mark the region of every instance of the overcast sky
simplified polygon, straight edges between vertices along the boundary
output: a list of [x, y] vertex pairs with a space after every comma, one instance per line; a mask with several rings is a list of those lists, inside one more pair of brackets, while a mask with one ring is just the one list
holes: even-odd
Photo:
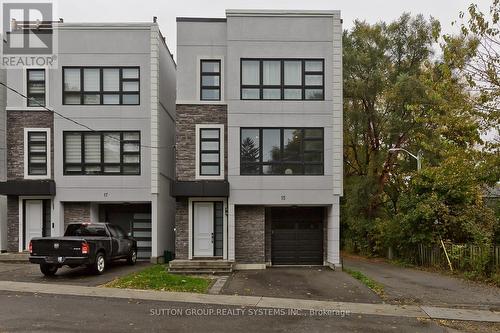
[[65, 22], [126, 22], [151, 21], [153, 16], [157, 16], [160, 27], [172, 52], [176, 55], [176, 23], [175, 18], [179, 16], [200, 17], [225, 17], [225, 9], [306, 9], [341, 10], [345, 29], [350, 28], [354, 20], [358, 19], [373, 23], [383, 20], [390, 21], [398, 17], [404, 12], [415, 14], [419, 13], [439, 19], [445, 32], [452, 32], [455, 28], [451, 27], [451, 22], [458, 19], [459, 11], [465, 11], [470, 3], [474, 2], [484, 9], [488, 8], [492, 0], [331, 0], [204, 0], [58, 0], [57, 16], [64, 18]]

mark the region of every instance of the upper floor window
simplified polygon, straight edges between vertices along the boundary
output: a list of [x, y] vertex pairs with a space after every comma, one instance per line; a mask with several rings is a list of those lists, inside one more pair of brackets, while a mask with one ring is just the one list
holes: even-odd
[[64, 175], [140, 175], [140, 132], [136, 131], [124, 132], [108, 131], [110, 132], [94, 132], [88, 131], [84, 132], [63, 132], [64, 168]]
[[216, 128], [204, 128], [200, 130], [200, 175], [205, 176], [220, 176], [220, 130]]
[[208, 100], [217, 101], [221, 99], [221, 60], [201, 60], [200, 81], [200, 100]]
[[241, 59], [241, 100], [324, 100], [324, 59]]
[[197, 142], [196, 147], [196, 152], [197, 156], [196, 161], [196, 179], [224, 179], [224, 125], [220, 124], [206, 124], [208, 125], [197, 124], [196, 127], [197, 134], [196, 135]]
[[46, 128], [25, 128], [24, 136], [25, 140], [24, 150], [25, 178], [46, 178], [50, 177], [50, 129]]
[[323, 175], [324, 151], [324, 133], [323, 128], [241, 128], [240, 157], [240, 175]]
[[46, 86], [45, 69], [27, 69], [27, 107], [42, 107], [46, 106]]
[[63, 67], [63, 104], [68, 105], [140, 105], [140, 78], [139, 67]]

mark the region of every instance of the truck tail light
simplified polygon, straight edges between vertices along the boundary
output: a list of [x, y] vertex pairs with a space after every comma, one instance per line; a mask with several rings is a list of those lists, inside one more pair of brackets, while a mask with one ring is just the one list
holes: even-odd
[[82, 243], [81, 248], [81, 253], [84, 254], [88, 254], [89, 252], [89, 244], [87, 243]]
[[29, 246], [29, 253], [32, 254], [32, 241], [30, 241]]

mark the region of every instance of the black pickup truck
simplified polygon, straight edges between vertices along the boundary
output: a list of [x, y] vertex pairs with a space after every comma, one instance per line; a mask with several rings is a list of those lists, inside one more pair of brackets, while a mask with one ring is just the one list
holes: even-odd
[[120, 259], [126, 259], [129, 264], [135, 264], [137, 257], [137, 242], [123, 231], [119, 226], [106, 223], [72, 223], [67, 226], [64, 237], [56, 237], [34, 238], [30, 241], [29, 248], [30, 255], [29, 260], [32, 263], [39, 264], [41, 272], [47, 276], [53, 276], [60, 267], [66, 265], [72, 268], [84, 265], [90, 268], [97, 274], [101, 274], [105, 271], [107, 262]]

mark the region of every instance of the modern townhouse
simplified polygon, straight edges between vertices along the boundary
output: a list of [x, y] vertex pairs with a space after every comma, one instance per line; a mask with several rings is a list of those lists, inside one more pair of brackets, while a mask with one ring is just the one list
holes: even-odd
[[177, 82], [176, 155], [176, 179], [171, 190], [177, 201], [175, 229], [176, 259], [169, 264], [172, 271], [258, 269], [273, 265], [324, 265], [341, 268], [339, 252], [339, 199], [343, 193], [342, 176], [342, 22], [338, 11], [227, 10], [225, 18], [177, 18], [178, 67]]
[[7, 249], [11, 252], [26, 251], [31, 237], [62, 235], [67, 224], [71, 222], [112, 222], [121, 226], [138, 240], [138, 256], [156, 261], [167, 251], [173, 251], [173, 227], [176, 202], [169, 196], [170, 184], [174, 177], [175, 104], [176, 70], [175, 63], [155, 20], [151, 23], [120, 23], [114, 24], [58, 23], [58, 68], [38, 68], [8, 69], [7, 84], [28, 97], [24, 98], [13, 92], [7, 92], [7, 178], [0, 185], [0, 194], [7, 196], [8, 215], [7, 224]]

